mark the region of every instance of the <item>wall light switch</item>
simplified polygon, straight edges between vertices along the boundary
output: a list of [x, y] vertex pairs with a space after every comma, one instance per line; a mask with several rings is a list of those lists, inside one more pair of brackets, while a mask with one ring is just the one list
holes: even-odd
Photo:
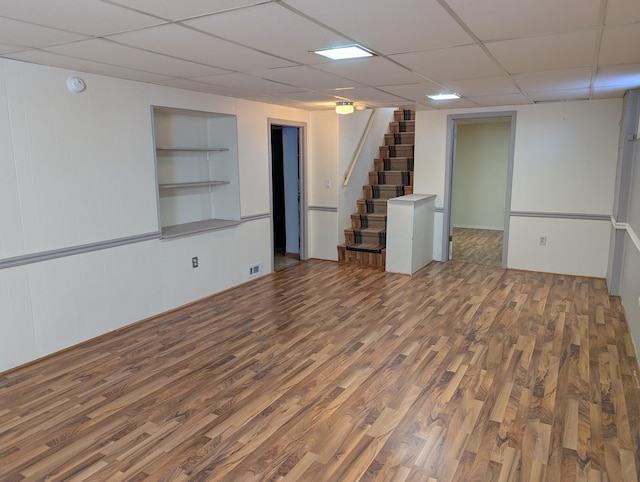
[[327, 189], [330, 189], [331, 187], [331, 180], [329, 179], [325, 179], [324, 183], [324, 187]]

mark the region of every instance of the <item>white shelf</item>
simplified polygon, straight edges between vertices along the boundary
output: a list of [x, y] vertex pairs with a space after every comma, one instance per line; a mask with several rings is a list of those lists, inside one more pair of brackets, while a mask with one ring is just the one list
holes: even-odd
[[242, 222], [238, 220], [212, 219], [170, 226], [163, 227], [161, 237], [164, 238], [172, 238], [209, 231], [217, 230], [239, 225]]
[[235, 115], [202, 112], [153, 106], [153, 117], [158, 201], [158, 216], [163, 239], [218, 229], [239, 224], [240, 216], [239, 174], [237, 144], [237, 124]]
[[157, 186], [161, 189], [176, 189], [185, 188], [202, 187], [224, 185], [229, 184], [229, 181], [199, 181], [195, 182], [188, 182], [170, 183], [160, 184]]

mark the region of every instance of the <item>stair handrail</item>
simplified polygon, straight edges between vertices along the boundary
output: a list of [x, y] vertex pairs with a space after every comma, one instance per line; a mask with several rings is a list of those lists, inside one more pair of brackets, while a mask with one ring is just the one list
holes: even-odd
[[373, 126], [374, 121], [377, 114], [377, 109], [372, 109], [372, 112], [366, 125], [361, 138], [357, 147], [355, 151], [352, 159], [344, 179], [343, 187], [346, 187], [349, 183], [351, 177], [361, 153], [368, 138], [370, 132]]

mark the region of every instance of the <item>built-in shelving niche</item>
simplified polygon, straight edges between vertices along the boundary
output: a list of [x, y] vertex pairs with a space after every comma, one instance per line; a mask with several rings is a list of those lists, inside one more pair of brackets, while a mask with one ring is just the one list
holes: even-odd
[[153, 118], [160, 227], [164, 238], [180, 236], [232, 226], [240, 223], [240, 208], [236, 116], [232, 115], [153, 106]]

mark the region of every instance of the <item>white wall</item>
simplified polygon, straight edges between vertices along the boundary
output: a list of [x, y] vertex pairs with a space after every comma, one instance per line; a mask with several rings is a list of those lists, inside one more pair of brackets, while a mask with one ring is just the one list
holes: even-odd
[[[259, 216], [228, 229], [170, 240], [155, 239], [0, 270], [0, 372], [104, 333], [247, 281], [249, 264], [264, 263], [265, 272], [271, 272], [271, 225], [270, 214], [268, 118], [309, 122], [309, 112], [299, 110], [5, 60], [0, 60], [0, 261], [34, 253], [158, 232], [158, 222], [150, 105], [156, 105], [237, 115], [241, 210], [242, 217]], [[65, 87], [68, 75], [79, 75], [88, 83], [86, 92], [71, 95]], [[191, 268], [191, 257], [199, 256], [199, 269]]]
[[[636, 353], [640, 353], [640, 149], [638, 135], [634, 143], [633, 170], [631, 184], [628, 225], [625, 235], [624, 257], [622, 273], [622, 278], [620, 294], [636, 350]], [[636, 116], [640, 115], [640, 108], [637, 109]]]
[[[621, 298], [625, 313], [626, 318], [629, 324], [630, 330], [635, 348], [636, 354], [640, 353], [640, 254], [640, 247], [633, 243], [628, 232], [627, 234], [626, 247], [624, 255], [623, 273], [621, 287]], [[639, 230], [633, 229], [637, 239]]]
[[466, 124], [458, 123], [456, 145], [454, 204], [453, 222], [455, 227], [500, 230], [504, 230], [504, 213], [506, 192], [510, 134], [510, 122], [491, 122], [489, 123], [474, 123]]
[[[310, 123], [308, 145], [309, 159], [307, 165], [307, 204], [309, 208], [307, 221], [308, 227], [308, 257], [313, 258], [332, 260], [337, 260], [337, 243], [332, 242], [338, 240], [338, 223], [337, 219], [338, 195], [338, 115], [330, 111], [310, 112]], [[324, 186], [328, 180], [329, 188]]]
[[0, 259], [150, 232], [157, 231], [156, 197], [149, 102], [143, 85], [99, 76], [83, 76], [90, 83], [85, 93], [72, 95], [66, 88], [66, 78], [71, 73], [58, 69], [48, 69], [31, 64], [2, 60], [0, 64], [0, 129], [4, 137], [0, 147], [1, 178], [0, 201], [3, 211], [0, 220]]
[[[507, 107], [488, 109], [445, 111], [422, 111], [417, 113], [415, 193], [437, 193], [436, 206], [443, 206], [446, 159], [447, 115], [455, 113], [503, 111], [517, 111], [511, 211], [536, 213], [610, 215], [613, 201], [618, 144], [619, 121], [622, 107], [621, 99], [604, 100]], [[508, 249], [508, 267], [529, 270], [544, 270], [547, 266], [554, 272], [605, 277], [608, 256], [608, 240], [602, 241], [602, 221], [585, 219], [571, 220], [580, 223], [582, 236], [579, 240], [585, 255], [579, 257], [571, 256], [577, 241], [576, 236], [564, 236], [570, 223], [559, 222], [554, 218], [519, 217], [512, 216]], [[539, 235], [547, 236], [547, 250], [534, 256], [530, 248], [532, 235], [536, 241]], [[435, 223], [436, 239], [442, 237], [442, 226]], [[434, 245], [434, 259], [440, 259], [441, 254]]]

